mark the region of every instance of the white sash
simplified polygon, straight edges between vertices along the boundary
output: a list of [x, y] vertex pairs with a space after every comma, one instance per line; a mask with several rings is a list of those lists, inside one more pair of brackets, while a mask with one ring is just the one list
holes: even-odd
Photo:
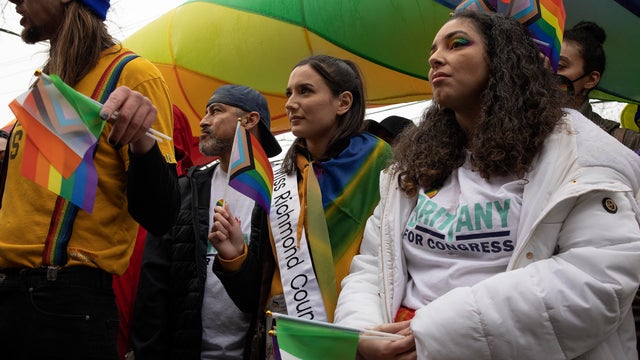
[[288, 177], [281, 166], [274, 173], [274, 185], [270, 215], [270, 220], [277, 256], [277, 261], [279, 268], [287, 310], [289, 315], [311, 320], [328, 321], [323, 300], [313, 268], [312, 260], [309, 253], [305, 230], [303, 229], [299, 248], [296, 238], [300, 212], [300, 202], [298, 194], [298, 187], [296, 173]]

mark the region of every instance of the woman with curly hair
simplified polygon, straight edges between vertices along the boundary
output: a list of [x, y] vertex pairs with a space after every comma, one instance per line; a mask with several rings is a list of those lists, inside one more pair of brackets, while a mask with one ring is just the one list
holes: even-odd
[[395, 148], [394, 163], [380, 178], [381, 201], [367, 223], [360, 253], [352, 262], [349, 275], [344, 279], [335, 315], [335, 323], [406, 335], [402, 340], [360, 340], [357, 351], [361, 359], [419, 358], [424, 359], [558, 359], [582, 357], [592, 359], [636, 359], [630, 303], [640, 281], [637, 265], [640, 260], [640, 213], [634, 197], [640, 187], [640, 159], [612, 138], [602, 136], [599, 128], [576, 111], [560, 108], [564, 100], [552, 73], [546, 70], [542, 56], [520, 23], [501, 15], [463, 12], [454, 15], [437, 33], [430, 50], [429, 65], [434, 104], [427, 109], [417, 130], [402, 135]]

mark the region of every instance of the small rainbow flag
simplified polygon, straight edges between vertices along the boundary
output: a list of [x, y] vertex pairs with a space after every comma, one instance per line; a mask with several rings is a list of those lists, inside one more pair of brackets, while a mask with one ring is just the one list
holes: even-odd
[[435, 0], [446, 6], [451, 8], [455, 7], [456, 12], [467, 9], [488, 12], [497, 12], [514, 18], [527, 27], [534, 41], [543, 53], [549, 59], [555, 73], [557, 70], [566, 17], [564, 6], [562, 0]]
[[21, 172], [23, 176], [59, 195], [88, 212], [92, 212], [97, 188], [97, 174], [93, 161], [93, 156], [101, 132], [105, 124], [100, 117], [101, 104], [71, 88], [55, 75], [48, 76], [40, 73], [37, 85], [11, 102], [9, 106], [26, 131], [27, 135]]
[[269, 160], [257, 139], [248, 131], [241, 127], [239, 121], [236, 130], [235, 137], [230, 157], [230, 163], [228, 171], [229, 179], [229, 186], [252, 199], [257, 203], [269, 214], [273, 187], [273, 172]]

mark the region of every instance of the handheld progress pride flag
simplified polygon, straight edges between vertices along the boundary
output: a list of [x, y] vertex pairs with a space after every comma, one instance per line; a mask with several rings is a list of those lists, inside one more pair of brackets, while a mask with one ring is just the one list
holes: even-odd
[[59, 195], [88, 212], [92, 213], [97, 185], [97, 175], [93, 160], [93, 153], [105, 123], [100, 117], [101, 104], [78, 92], [66, 84], [56, 75], [39, 74], [39, 80], [37, 85], [11, 102], [9, 106], [26, 131], [27, 136], [21, 173], [27, 178]]
[[274, 336], [274, 351], [276, 359], [287, 360], [299, 359], [306, 360], [319, 360], [323, 359], [340, 360], [351, 360], [355, 359], [359, 338], [394, 340], [403, 339], [404, 336], [376, 331], [353, 328], [317, 321], [304, 319], [277, 313], [270, 314], [276, 319], [275, 332], [268, 332]]
[[252, 199], [264, 209], [268, 214], [270, 210], [271, 198], [273, 187], [273, 172], [267, 156], [256, 138], [238, 122], [236, 129], [235, 137], [231, 152], [228, 172], [229, 178], [229, 186]]

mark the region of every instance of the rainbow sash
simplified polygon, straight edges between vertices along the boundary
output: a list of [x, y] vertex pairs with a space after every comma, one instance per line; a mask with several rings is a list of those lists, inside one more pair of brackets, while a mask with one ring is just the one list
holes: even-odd
[[[387, 165], [388, 160], [392, 155], [390, 145], [366, 132], [352, 138], [348, 147], [337, 157], [321, 163], [310, 163], [303, 154], [298, 154], [297, 167], [303, 178], [299, 186], [304, 189], [298, 197], [298, 185], [296, 175], [288, 176], [278, 171], [274, 172], [274, 189], [270, 219], [288, 313], [295, 316], [310, 318], [308, 307], [313, 310], [313, 319], [332, 322], [341, 281], [348, 273], [352, 258], [358, 252], [367, 219], [372, 213], [379, 200], [379, 174]], [[303, 289], [301, 280], [307, 280]], [[324, 312], [326, 319], [319, 317]], [[295, 239], [298, 244], [290, 244]], [[297, 234], [289, 234], [297, 230]]]
[[350, 145], [337, 157], [321, 163], [314, 163], [314, 168], [322, 194], [322, 200], [328, 231], [330, 235], [331, 250], [335, 266], [336, 284], [339, 294], [341, 281], [348, 273], [352, 258], [358, 253], [366, 222], [379, 201], [379, 176], [381, 171], [386, 168], [392, 155], [391, 147], [385, 142], [366, 132], [351, 139]]

